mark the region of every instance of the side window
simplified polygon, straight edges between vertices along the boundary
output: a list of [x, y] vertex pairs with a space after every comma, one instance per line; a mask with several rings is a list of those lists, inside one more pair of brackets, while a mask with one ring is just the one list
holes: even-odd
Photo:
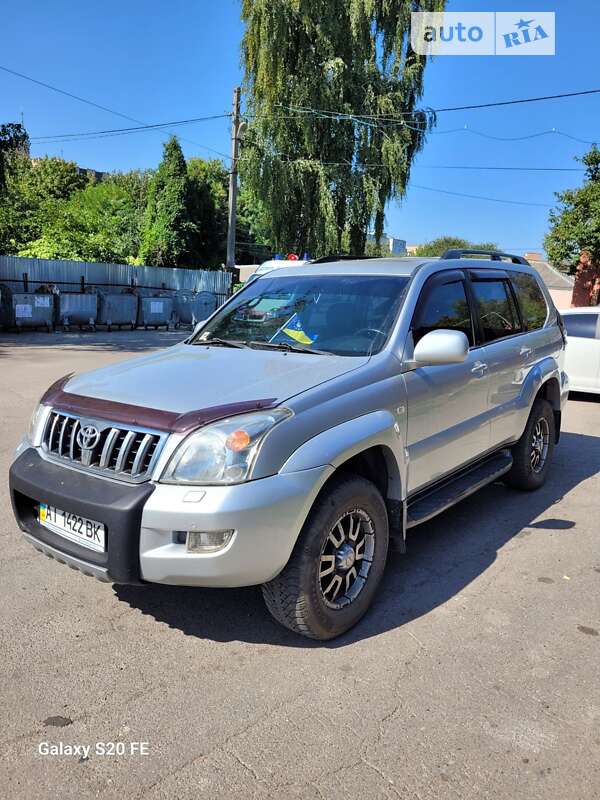
[[474, 281], [472, 285], [480, 319], [484, 342], [489, 342], [521, 332], [521, 328], [517, 311], [507, 280], [488, 280], [486, 281]]
[[515, 272], [511, 274], [513, 287], [517, 296], [521, 311], [523, 322], [527, 330], [535, 330], [543, 327], [547, 317], [548, 311], [547, 303], [541, 290], [535, 278], [529, 274]]
[[439, 329], [452, 329], [464, 332], [472, 346], [474, 341], [472, 321], [466, 294], [464, 282], [460, 280], [435, 286], [429, 290], [425, 289], [419, 300], [413, 324], [413, 339], [415, 344], [428, 332]]
[[598, 315], [593, 313], [587, 313], [585, 314], [563, 314], [563, 319], [566, 327], [567, 335], [576, 338], [585, 338], [592, 339], [596, 338], [596, 332], [598, 319]]

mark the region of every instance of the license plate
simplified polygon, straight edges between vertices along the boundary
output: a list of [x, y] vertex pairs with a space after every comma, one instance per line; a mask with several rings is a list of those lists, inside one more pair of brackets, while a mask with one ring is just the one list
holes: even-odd
[[105, 552], [105, 526], [101, 523], [86, 518], [79, 515], [64, 511], [48, 504], [40, 503], [38, 520], [41, 525], [61, 536], [80, 545], [99, 552]]

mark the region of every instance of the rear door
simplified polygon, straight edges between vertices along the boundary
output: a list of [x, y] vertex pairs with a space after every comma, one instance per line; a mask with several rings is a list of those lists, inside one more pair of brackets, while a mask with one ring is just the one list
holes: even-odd
[[[471, 349], [464, 364], [421, 367], [404, 375], [408, 402], [407, 445], [409, 460], [408, 492], [411, 493], [478, 458], [489, 448], [489, 423], [487, 417], [487, 380], [482, 348]], [[474, 339], [473, 322], [464, 273], [459, 269], [435, 274], [425, 284], [416, 306], [409, 335], [415, 344], [429, 331], [440, 329], [463, 330], [473, 347]]]
[[527, 336], [523, 336], [524, 328], [510, 282], [508, 273], [502, 270], [481, 269], [469, 271], [471, 292], [477, 312], [476, 329], [477, 341], [482, 351], [482, 360], [487, 366], [490, 422], [490, 447], [496, 447], [514, 437], [517, 405], [522, 389], [523, 381], [534, 353]]
[[599, 314], [594, 312], [578, 313], [563, 312], [562, 316], [567, 330], [567, 340], [565, 369], [569, 378], [571, 388], [575, 390], [600, 392], [600, 339], [598, 330], [599, 324]]

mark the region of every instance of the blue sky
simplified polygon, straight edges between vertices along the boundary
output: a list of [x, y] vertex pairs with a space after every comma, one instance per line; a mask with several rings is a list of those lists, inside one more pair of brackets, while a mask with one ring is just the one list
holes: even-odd
[[[233, 86], [241, 79], [239, 45], [242, 32], [238, 0], [211, 2], [137, 0], [84, 3], [34, 0], [27, 4], [13, 5], [10, 16], [4, 15], [0, 64], [104, 105], [147, 123], [229, 112]], [[579, 185], [580, 173], [446, 170], [428, 167], [450, 165], [549, 167], [578, 168], [572, 157], [584, 154], [588, 146], [554, 134], [518, 142], [499, 142], [467, 132], [445, 133], [450, 129], [466, 127], [496, 137], [522, 136], [554, 128], [584, 140], [600, 140], [600, 94], [496, 109], [443, 113], [414, 166], [411, 183], [456, 192], [552, 205], [555, 191]], [[600, 22], [600, 7], [592, 0], [558, 0], [517, 2], [449, 0], [447, 11], [524, 11], [530, 19], [538, 11], [556, 11], [556, 57], [437, 57], [427, 67], [423, 104], [435, 108], [590, 89], [600, 87], [596, 31]], [[547, 226], [548, 208], [511, 205], [444, 195], [412, 186], [403, 202], [389, 205], [386, 227], [390, 233], [415, 243], [446, 234], [496, 242], [504, 248], [519, 251], [540, 247]], [[128, 126], [128, 121], [0, 71], [0, 121], [19, 120], [22, 114], [31, 137]], [[132, 135], [56, 144], [33, 144], [33, 155], [55, 154], [99, 170], [123, 170], [156, 166], [165, 134], [145, 132]], [[229, 152], [228, 120], [221, 119], [177, 129], [186, 155], [215, 156], [211, 150]]]

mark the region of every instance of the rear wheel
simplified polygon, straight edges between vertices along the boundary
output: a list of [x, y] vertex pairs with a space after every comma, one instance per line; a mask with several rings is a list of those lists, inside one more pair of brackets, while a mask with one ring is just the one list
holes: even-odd
[[382, 496], [372, 483], [358, 476], [346, 475], [335, 480], [317, 499], [304, 526], [288, 564], [278, 576], [262, 587], [264, 599], [271, 614], [287, 628], [310, 638], [325, 640], [338, 636], [356, 624], [370, 606], [384, 571], [388, 547], [388, 523], [386, 507]]
[[512, 450], [513, 460], [513, 465], [505, 478], [506, 483], [515, 488], [526, 491], [538, 489], [545, 483], [552, 458], [555, 442], [555, 422], [553, 408], [547, 400], [538, 398], [533, 405], [524, 433]]

